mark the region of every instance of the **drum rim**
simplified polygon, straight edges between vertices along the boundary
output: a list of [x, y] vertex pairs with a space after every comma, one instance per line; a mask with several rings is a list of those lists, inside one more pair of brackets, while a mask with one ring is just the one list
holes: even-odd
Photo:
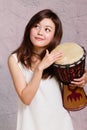
[[82, 57], [77, 61], [74, 62], [70, 64], [62, 64], [64, 65], [55, 63], [53, 65], [56, 67], [60, 67], [60, 65], [62, 69], [63, 68], [66, 66], [67, 67], [71, 67], [69, 66], [73, 67], [73, 66], [78, 64], [80, 61], [80, 64], [82, 60], [83, 61], [86, 57], [87, 54], [85, 49], [82, 45], [81, 47], [83, 48], [84, 53]]

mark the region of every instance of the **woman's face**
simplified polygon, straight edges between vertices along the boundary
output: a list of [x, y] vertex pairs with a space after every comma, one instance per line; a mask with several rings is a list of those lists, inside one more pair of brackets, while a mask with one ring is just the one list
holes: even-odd
[[31, 28], [30, 33], [30, 39], [32, 43], [34, 46], [35, 47], [39, 47], [43, 48], [47, 46], [52, 40], [54, 36], [55, 30], [55, 25], [51, 19], [47, 18], [44, 19], [37, 24], [33, 27]]

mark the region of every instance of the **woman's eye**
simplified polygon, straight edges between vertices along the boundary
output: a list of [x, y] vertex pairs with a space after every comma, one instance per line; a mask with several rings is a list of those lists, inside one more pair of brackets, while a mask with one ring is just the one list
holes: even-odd
[[37, 24], [33, 26], [36, 28], [39, 28], [39, 25]]
[[46, 32], [49, 32], [52, 31], [48, 28], [45, 29]]

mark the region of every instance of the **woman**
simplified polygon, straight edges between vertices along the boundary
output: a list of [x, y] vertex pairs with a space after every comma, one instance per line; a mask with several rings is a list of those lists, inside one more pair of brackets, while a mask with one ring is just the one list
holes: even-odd
[[[72, 122], [68, 112], [63, 108], [61, 95], [59, 83], [56, 80], [53, 74], [52, 65], [56, 60], [60, 60], [62, 58], [63, 54], [62, 52], [50, 52], [60, 43], [62, 36], [62, 25], [60, 20], [58, 16], [52, 11], [48, 9], [41, 11], [34, 15], [26, 26], [24, 35], [23, 40], [20, 46], [16, 51], [11, 54], [8, 60], [8, 63], [10, 71], [14, 84], [17, 93], [19, 97], [18, 115], [17, 122], [17, 130], [73, 130]], [[77, 84], [81, 84], [85, 83], [85, 73], [84, 75], [84, 79], [82, 76], [79, 82], [77, 80], [72, 83]]]

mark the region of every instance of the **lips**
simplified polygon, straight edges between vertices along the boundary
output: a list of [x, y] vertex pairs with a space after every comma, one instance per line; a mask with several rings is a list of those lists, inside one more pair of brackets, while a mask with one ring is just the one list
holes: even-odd
[[40, 41], [45, 40], [43, 38], [39, 37], [35, 37], [36, 40]]

